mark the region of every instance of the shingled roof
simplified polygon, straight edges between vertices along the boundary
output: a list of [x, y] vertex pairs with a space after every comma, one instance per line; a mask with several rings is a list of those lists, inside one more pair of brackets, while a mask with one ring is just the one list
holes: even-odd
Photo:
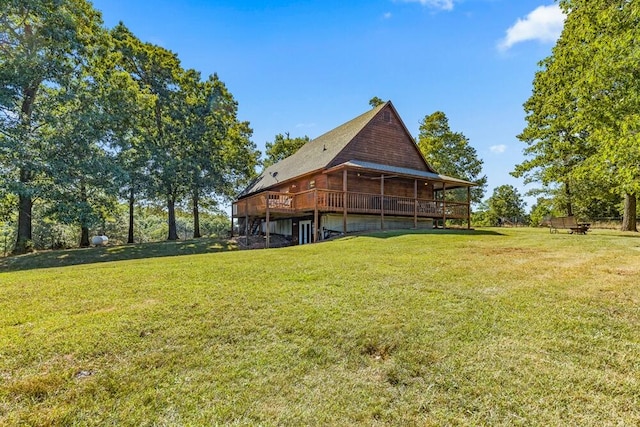
[[[390, 101], [389, 101], [378, 106], [326, 133], [306, 143], [294, 154], [268, 167], [240, 194], [239, 198], [265, 190], [271, 187], [299, 176], [326, 169], [330, 166], [332, 162], [342, 151], [367, 125], [380, 111], [389, 105], [395, 111]], [[432, 173], [427, 173], [413, 170], [414, 173], [409, 175], [421, 176], [463, 184], [473, 185], [472, 183]], [[426, 169], [433, 172], [433, 169], [425, 161]], [[408, 136], [412, 138], [400, 120], [403, 127]]]

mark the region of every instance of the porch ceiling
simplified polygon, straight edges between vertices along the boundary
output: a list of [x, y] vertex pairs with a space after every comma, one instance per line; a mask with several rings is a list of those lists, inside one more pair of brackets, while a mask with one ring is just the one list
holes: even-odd
[[[402, 167], [387, 165], [356, 160], [351, 160], [325, 171], [325, 173], [329, 173], [338, 171], [344, 169], [366, 172], [371, 172], [379, 174], [385, 174], [410, 178], [415, 179], [421, 179], [431, 181], [435, 183], [440, 183], [440, 189], [445, 183], [449, 189], [464, 187], [469, 187], [476, 186], [477, 184], [467, 181], [439, 174]], [[439, 188], [436, 184], [435, 188]]]

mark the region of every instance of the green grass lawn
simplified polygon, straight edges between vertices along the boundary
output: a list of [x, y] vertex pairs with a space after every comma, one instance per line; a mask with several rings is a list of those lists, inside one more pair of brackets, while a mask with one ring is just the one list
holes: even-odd
[[[127, 247], [61, 252], [5, 262], [0, 278], [0, 425], [573, 425], [640, 425], [640, 238], [636, 235], [601, 230], [580, 236], [523, 228], [373, 234], [313, 245], [267, 250], [235, 251], [208, 241], [192, 252], [217, 252], [178, 256], [160, 256], [164, 250], [139, 248], [134, 259], [106, 262], [100, 251], [128, 251]], [[94, 262], [54, 268], [61, 256]]]

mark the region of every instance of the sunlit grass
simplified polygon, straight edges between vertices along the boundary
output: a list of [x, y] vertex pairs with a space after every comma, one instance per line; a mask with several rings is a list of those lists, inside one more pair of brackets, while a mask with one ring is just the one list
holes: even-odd
[[314, 245], [269, 250], [241, 251], [130, 260], [0, 273], [0, 424], [51, 425], [373, 425], [637, 425], [640, 421], [640, 288], [640, 237], [609, 231], [596, 231], [584, 237], [529, 229], [490, 229], [471, 232], [378, 233]]

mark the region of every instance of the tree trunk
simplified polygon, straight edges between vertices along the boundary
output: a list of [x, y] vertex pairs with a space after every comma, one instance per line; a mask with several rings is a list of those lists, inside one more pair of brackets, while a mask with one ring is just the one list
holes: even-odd
[[637, 211], [637, 202], [636, 195], [627, 193], [625, 196], [623, 219], [621, 230], [624, 231], [630, 231], [637, 232], [637, 225], [636, 221]]
[[14, 255], [23, 254], [29, 252], [34, 248], [31, 247], [32, 233], [32, 210], [33, 204], [32, 197], [21, 194], [19, 198], [18, 228], [16, 242], [13, 252]]
[[572, 200], [570, 188], [569, 183], [565, 183], [564, 185], [564, 189], [566, 200], [566, 206], [567, 216], [573, 216], [572, 204]]
[[[12, 253], [16, 255], [25, 253], [33, 250], [32, 243], [32, 213], [33, 203], [32, 196], [22, 193], [19, 196], [18, 231], [17, 230], [16, 244]], [[40, 85], [40, 81], [36, 81], [31, 85], [24, 88], [24, 96], [21, 106], [21, 123], [26, 129], [30, 129], [31, 117], [36, 96]], [[19, 172], [20, 183], [26, 188], [32, 180], [32, 172], [22, 167]], [[32, 30], [30, 25], [25, 25], [25, 34], [32, 35]]]
[[133, 184], [130, 189], [129, 200], [129, 221], [128, 236], [127, 243], [131, 244], [134, 243], [134, 204], [135, 200], [134, 187]]
[[201, 238], [199, 218], [199, 197], [196, 191], [193, 196], [193, 201], [192, 199], [193, 207], [193, 216], [194, 226], [193, 237], [196, 238]]
[[[81, 235], [79, 247], [89, 247], [90, 243], [89, 242], [89, 230], [87, 224], [81, 224]], [[80, 197], [82, 202], [87, 206], [87, 194], [85, 185], [83, 179], [81, 179], [80, 188]]]
[[169, 227], [168, 236], [168, 240], [173, 241], [178, 240], [175, 212], [175, 201], [173, 197], [169, 196], [167, 201], [168, 213], [168, 223]]
[[90, 246], [89, 237], [89, 229], [87, 226], [83, 225], [82, 227], [81, 225], [81, 230], [80, 247], [88, 247]]

